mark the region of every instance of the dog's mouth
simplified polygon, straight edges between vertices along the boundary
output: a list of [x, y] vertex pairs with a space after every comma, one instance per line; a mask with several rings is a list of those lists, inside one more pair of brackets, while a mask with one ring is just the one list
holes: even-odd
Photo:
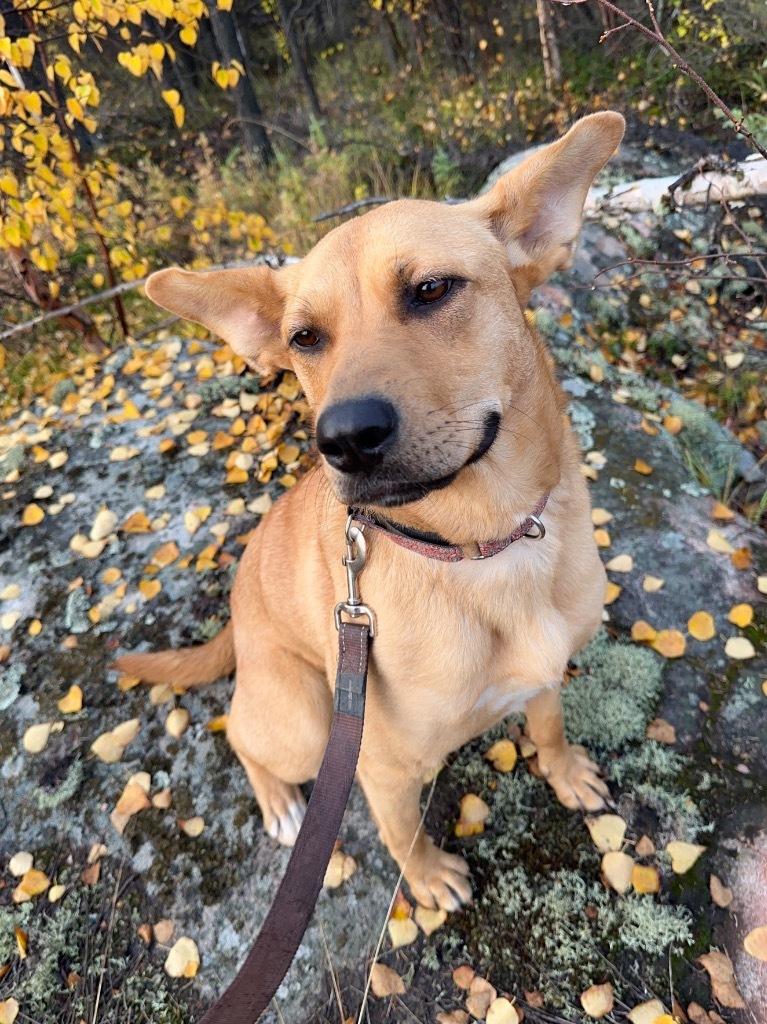
[[371, 476], [358, 476], [340, 488], [344, 492], [341, 500], [353, 504], [364, 504], [387, 508], [398, 507], [421, 500], [430, 494], [445, 488], [454, 482], [463, 469], [476, 463], [488, 453], [497, 438], [500, 429], [501, 415], [494, 411], [488, 414], [485, 420], [483, 434], [478, 444], [469, 457], [455, 470], [441, 477], [425, 480], [376, 479]]

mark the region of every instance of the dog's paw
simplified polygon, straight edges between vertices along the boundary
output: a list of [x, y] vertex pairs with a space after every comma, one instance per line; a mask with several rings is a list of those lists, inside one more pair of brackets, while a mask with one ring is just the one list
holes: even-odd
[[430, 909], [438, 908], [448, 911], [455, 911], [462, 905], [471, 902], [472, 894], [469, 867], [461, 856], [450, 854], [437, 848], [430, 842], [429, 847], [418, 861], [406, 869], [405, 876], [412, 894], [419, 904]]
[[598, 766], [591, 761], [585, 749], [580, 746], [570, 745], [565, 756], [547, 763], [538, 762], [541, 773], [554, 790], [559, 801], [567, 808], [592, 812], [602, 809], [609, 800], [609, 789], [600, 776]]
[[269, 836], [281, 844], [291, 848], [295, 843], [306, 812], [306, 802], [299, 787], [286, 784], [280, 784], [280, 788], [275, 787], [267, 802], [261, 805], [265, 830]]

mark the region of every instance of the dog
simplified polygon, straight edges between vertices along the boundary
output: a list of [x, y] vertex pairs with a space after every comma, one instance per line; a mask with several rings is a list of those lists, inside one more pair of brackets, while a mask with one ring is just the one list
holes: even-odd
[[602, 111], [579, 120], [565, 136], [508, 172], [485, 195], [455, 206], [411, 199], [392, 202], [331, 230], [297, 265], [196, 273], [174, 268], [152, 274], [145, 289], [155, 303], [224, 337], [252, 368], [294, 370], [315, 416], [319, 464], [279, 501], [254, 532], [242, 557], [231, 599], [232, 621], [205, 647], [121, 657], [116, 667], [145, 680], [189, 688], [237, 671], [228, 722], [228, 739], [249, 776], [268, 834], [287, 846], [295, 842], [306, 805], [299, 785], [316, 777], [331, 728], [338, 640], [332, 610], [347, 592], [342, 556], [348, 505], [361, 512], [368, 550], [361, 595], [377, 616], [358, 776], [383, 841], [400, 867], [417, 903], [450, 911], [471, 900], [469, 869], [463, 858], [438, 848], [420, 828], [419, 800], [425, 772], [512, 712], [524, 711], [541, 772], [565, 807], [596, 812], [609, 794], [585, 750], [568, 744], [563, 729], [560, 686], [569, 658], [594, 635], [602, 620], [605, 575], [592, 533], [589, 497], [550, 356], [524, 312], [533, 288], [572, 262], [588, 188], [621, 140], [625, 123], [618, 113]]

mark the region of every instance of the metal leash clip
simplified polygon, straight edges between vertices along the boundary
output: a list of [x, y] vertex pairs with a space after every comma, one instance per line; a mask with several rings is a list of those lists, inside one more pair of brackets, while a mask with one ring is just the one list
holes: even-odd
[[347, 601], [338, 603], [334, 610], [335, 629], [340, 630], [341, 622], [341, 614], [345, 613], [353, 619], [363, 616], [368, 618], [370, 637], [376, 637], [376, 620], [374, 612], [361, 601], [358, 586], [358, 578], [366, 563], [367, 557], [367, 544], [362, 529], [353, 524], [353, 516], [348, 515], [345, 532], [346, 544], [346, 553], [341, 560], [346, 570], [348, 594]]

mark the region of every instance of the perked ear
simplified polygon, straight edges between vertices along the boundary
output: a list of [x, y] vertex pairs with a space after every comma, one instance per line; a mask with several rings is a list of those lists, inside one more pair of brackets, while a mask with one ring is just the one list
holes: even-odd
[[282, 271], [274, 271], [262, 265], [250, 268], [205, 272], [191, 272], [174, 267], [151, 274], [146, 284], [146, 294], [158, 305], [184, 318], [202, 325], [226, 340], [248, 364], [267, 370], [291, 367], [288, 353], [281, 344], [280, 329], [285, 299]]
[[562, 139], [530, 157], [500, 179], [487, 194], [474, 200], [465, 207], [486, 221], [507, 249], [513, 279], [522, 307], [528, 303], [532, 288], [546, 280], [555, 270], [568, 268], [572, 263], [587, 193], [595, 177], [619, 144], [625, 128], [624, 118], [615, 111], [591, 114], [577, 122]]

